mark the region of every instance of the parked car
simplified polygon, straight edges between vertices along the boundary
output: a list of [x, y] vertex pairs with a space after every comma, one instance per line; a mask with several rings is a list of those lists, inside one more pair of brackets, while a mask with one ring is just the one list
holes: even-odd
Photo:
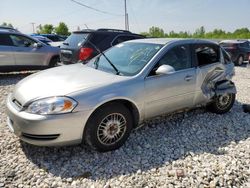
[[67, 36], [63, 36], [55, 34], [40, 34], [40, 36], [46, 37], [53, 41], [53, 42], [57, 42], [64, 41], [67, 39]]
[[144, 38], [144, 36], [132, 33], [124, 30], [106, 29], [91, 30], [87, 29], [88, 30], [77, 31], [73, 32], [65, 41], [60, 47], [61, 48], [60, 55], [61, 62], [64, 64], [69, 64], [76, 63], [80, 61], [87, 61], [99, 54], [99, 50], [104, 51], [109, 48], [119, 43], [130, 40]]
[[0, 26], [0, 31], [5, 31], [6, 32], [7, 31], [12, 32], [16, 32], [20, 33], [18, 30], [11, 27], [4, 26]]
[[50, 45], [51, 41], [52, 43], [53, 41], [49, 39], [46, 37], [45, 37], [38, 35], [31, 34], [30, 36], [48, 45]]
[[243, 65], [241, 64], [245, 61], [248, 61], [249, 63], [250, 49], [250, 42], [247, 40], [225, 40], [220, 42], [220, 46], [221, 46], [230, 54], [233, 61], [236, 65]]
[[234, 65], [225, 51], [217, 44], [203, 40], [185, 39], [143, 39], [134, 40], [119, 44], [90, 60], [88, 64], [79, 63], [68, 66], [61, 66], [34, 74], [19, 82], [15, 87], [14, 92], [9, 95], [7, 101], [8, 127], [25, 142], [37, 145], [46, 146], [75, 144], [80, 143], [84, 140], [90, 147], [99, 151], [107, 151], [116, 149], [123, 145], [132, 130], [144, 121], [159, 115], [196, 107], [204, 104], [212, 112], [220, 114], [228, 112], [234, 104], [236, 89], [231, 79], [234, 74]]
[[26, 35], [16, 31], [12, 30], [0, 30], [0, 72], [13, 71], [37, 69], [42, 69], [55, 66], [59, 60], [59, 48], [49, 46], [43, 43], [38, 40]]

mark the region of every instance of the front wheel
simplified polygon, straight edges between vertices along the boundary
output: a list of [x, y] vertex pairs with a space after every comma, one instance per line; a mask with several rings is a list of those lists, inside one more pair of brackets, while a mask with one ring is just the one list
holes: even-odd
[[235, 101], [235, 94], [231, 93], [227, 93], [225, 94], [216, 96], [213, 101], [209, 104], [207, 105], [207, 109], [212, 112], [214, 113], [221, 114], [228, 112], [232, 107]]
[[86, 124], [84, 136], [87, 143], [91, 148], [101, 152], [111, 151], [117, 149], [123, 145], [129, 136], [132, 128], [132, 122], [133, 124], [131, 112], [123, 105], [118, 103], [114, 103], [112, 104], [108, 104], [98, 109], [94, 113], [90, 118]]

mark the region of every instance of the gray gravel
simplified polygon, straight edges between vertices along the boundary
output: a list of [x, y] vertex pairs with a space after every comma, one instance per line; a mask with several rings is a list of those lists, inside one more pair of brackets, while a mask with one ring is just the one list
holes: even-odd
[[5, 104], [5, 100], [8, 93], [12, 90], [15, 83], [27, 75], [0, 75], [0, 104], [2, 108], [0, 110], [0, 187], [103, 187], [107, 188], [118, 187], [211, 187], [250, 187], [250, 115], [243, 112], [241, 107], [242, 103], [246, 103], [250, 104], [250, 68], [242, 67], [236, 67], [236, 75], [234, 79], [238, 90], [237, 101], [231, 112], [224, 115], [217, 115], [207, 112], [203, 109], [197, 109], [189, 112], [163, 117], [157, 118], [149, 122], [142, 128], [133, 132], [124, 146], [118, 150], [106, 153], [99, 153], [89, 150], [83, 146], [76, 146], [56, 148], [38, 147], [27, 144], [19, 141], [17, 137], [10, 133], [6, 125]]

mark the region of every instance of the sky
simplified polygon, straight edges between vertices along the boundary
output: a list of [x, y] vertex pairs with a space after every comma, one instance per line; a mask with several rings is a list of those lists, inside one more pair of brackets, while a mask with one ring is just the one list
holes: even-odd
[[[165, 32], [176, 31], [186, 31], [193, 32], [199, 27], [204, 26], [207, 31], [211, 31], [216, 28], [219, 28], [228, 31], [233, 31], [239, 28], [246, 27], [250, 29], [250, 0], [127, 0], [127, 7], [129, 19], [129, 23], [130, 31], [138, 33], [148, 31], [151, 26], [156, 26], [162, 28]], [[100, 12], [81, 6], [71, 0], [0, 0], [0, 24], [4, 22], [11, 23], [16, 28], [25, 33], [32, 33], [32, 23], [35, 23], [36, 28], [39, 24], [49, 24], [58, 25], [59, 22], [65, 22], [71, 31], [77, 30], [77, 28], [83, 29], [88, 28], [92, 29], [103, 28], [109, 28], [124, 29], [124, 0], [75, 0], [86, 5], [102, 11]]]

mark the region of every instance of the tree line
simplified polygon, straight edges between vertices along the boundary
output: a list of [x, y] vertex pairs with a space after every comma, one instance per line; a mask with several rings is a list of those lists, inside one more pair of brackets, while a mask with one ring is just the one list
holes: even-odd
[[[51, 24], [39, 25], [38, 26], [36, 30], [36, 33], [41, 34], [50, 34], [55, 33], [59, 35], [63, 35], [67, 36], [71, 34], [70, 33], [68, 27], [64, 22], [61, 22], [57, 25], [59, 26], [55, 26]], [[3, 22], [1, 25], [2, 26], [14, 28], [12, 24], [10, 23]]]
[[[143, 32], [139, 34], [149, 37], [164, 38], [197, 38], [218, 39], [250, 39], [250, 30], [247, 28], [241, 28], [237, 29], [233, 32], [228, 32], [224, 30], [220, 29], [214, 29], [213, 31], [207, 32], [206, 31], [204, 26], [200, 26], [202, 27], [196, 29], [193, 33], [186, 31], [174, 32], [176, 31], [171, 31], [167, 33], [161, 28], [159, 27], [154, 26], [150, 27], [148, 32]], [[37, 28], [36, 33], [43, 34], [48, 34], [55, 33], [61, 35], [66, 35], [66, 36], [70, 34], [68, 27], [64, 22], [60, 22], [57, 27], [51, 24], [40, 25]], [[14, 28], [12, 24], [4, 22], [1, 26], [5, 26]]]
[[216, 39], [250, 39], [250, 30], [247, 28], [243, 28], [237, 29], [233, 32], [228, 32], [224, 30], [220, 29], [214, 29], [213, 31], [207, 32], [206, 33], [205, 28], [206, 27], [202, 26], [194, 31], [193, 33], [186, 31], [179, 31], [181, 32], [170, 31], [169, 33], [165, 33], [163, 29], [158, 27], [152, 26], [149, 30], [148, 32], [143, 32], [139, 34], [141, 34], [148, 37], [167, 38], [197, 38]]

